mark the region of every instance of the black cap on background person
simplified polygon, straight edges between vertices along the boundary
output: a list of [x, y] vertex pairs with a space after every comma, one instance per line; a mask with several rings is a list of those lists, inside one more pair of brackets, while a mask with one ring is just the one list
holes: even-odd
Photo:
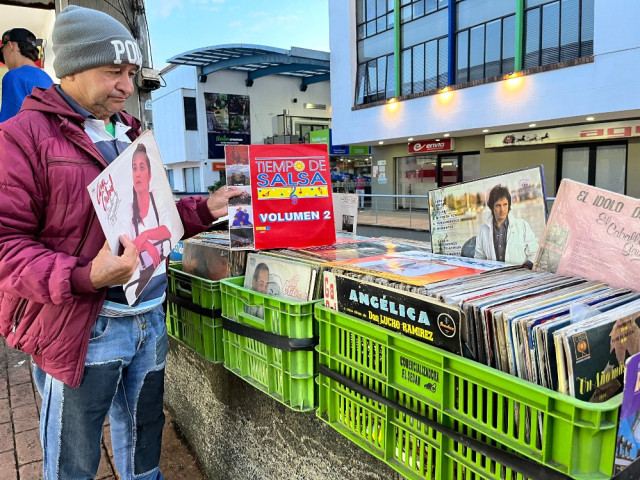
[[24, 28], [15, 28], [5, 31], [1, 37], [0, 52], [0, 62], [5, 63], [3, 52], [5, 44], [9, 42], [19, 43], [20, 51], [25, 57], [32, 59], [34, 62], [38, 60], [39, 52], [38, 52], [36, 36], [30, 31]]

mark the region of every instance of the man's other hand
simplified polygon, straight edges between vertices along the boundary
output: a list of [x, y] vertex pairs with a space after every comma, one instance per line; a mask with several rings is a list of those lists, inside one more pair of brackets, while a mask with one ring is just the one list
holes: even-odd
[[207, 207], [214, 218], [219, 218], [228, 214], [228, 200], [233, 197], [243, 194], [244, 190], [234, 187], [222, 187], [213, 193], [207, 200]]
[[90, 280], [95, 290], [108, 286], [125, 284], [132, 276], [139, 264], [138, 252], [133, 243], [127, 235], [120, 235], [120, 241], [125, 250], [120, 256], [116, 256], [111, 253], [108, 243], [106, 242], [93, 260], [90, 273]]

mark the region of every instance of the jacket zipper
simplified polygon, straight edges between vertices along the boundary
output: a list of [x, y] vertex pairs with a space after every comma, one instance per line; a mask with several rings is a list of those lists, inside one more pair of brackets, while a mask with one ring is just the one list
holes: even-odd
[[28, 301], [24, 298], [21, 298], [19, 302], [13, 317], [14, 319], [13, 327], [12, 329], [12, 333], [15, 334], [25, 310], [26, 310], [26, 306]]

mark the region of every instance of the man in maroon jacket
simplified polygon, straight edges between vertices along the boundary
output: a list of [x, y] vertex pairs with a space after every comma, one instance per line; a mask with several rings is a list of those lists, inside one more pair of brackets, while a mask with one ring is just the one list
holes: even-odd
[[[146, 289], [133, 306], [127, 305], [122, 287], [138, 266], [138, 251], [126, 234], [121, 237], [123, 254], [112, 255], [96, 217], [86, 186], [140, 134], [138, 121], [122, 111], [127, 98], [133, 93], [132, 80], [142, 62], [139, 48], [127, 29], [107, 14], [71, 5], [58, 15], [53, 29], [54, 69], [61, 83], [45, 90], [37, 89], [26, 99], [19, 114], [0, 126], [0, 332], [11, 346], [32, 354], [36, 384], [43, 398], [40, 429], [44, 455], [44, 479], [94, 478], [101, 458], [100, 441], [105, 416], [110, 413], [113, 450], [117, 468], [123, 479], [162, 479], [158, 466], [164, 417], [162, 407], [167, 337], [162, 307], [167, 276], [154, 288]], [[215, 218], [227, 214], [228, 198], [241, 194], [240, 189], [221, 189], [208, 199], [185, 198], [177, 204], [187, 237], [204, 230]]]

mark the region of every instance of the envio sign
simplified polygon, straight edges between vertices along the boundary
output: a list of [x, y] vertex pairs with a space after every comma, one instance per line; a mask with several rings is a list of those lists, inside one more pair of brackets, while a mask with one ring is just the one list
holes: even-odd
[[453, 150], [453, 139], [448, 138], [444, 139], [430, 140], [426, 140], [415, 142], [410, 142], [408, 145], [408, 153], [417, 153], [434, 152], [449, 151]]

